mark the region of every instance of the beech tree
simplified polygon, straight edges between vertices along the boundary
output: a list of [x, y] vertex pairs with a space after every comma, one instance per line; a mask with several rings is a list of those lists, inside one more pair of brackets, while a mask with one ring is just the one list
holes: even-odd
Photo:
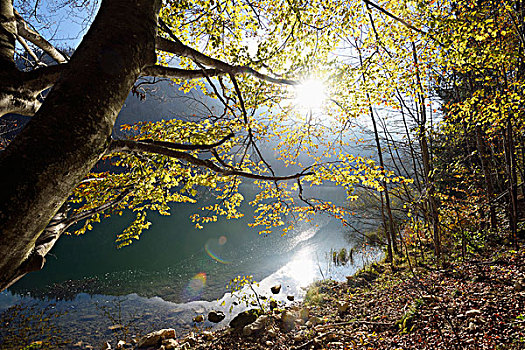
[[[242, 177], [250, 179], [261, 189], [251, 204], [257, 207], [253, 225], [262, 226], [261, 232], [270, 232], [273, 227], [281, 227], [285, 234], [297, 219], [309, 220], [315, 212], [324, 211], [344, 221], [349, 211], [336, 204], [306, 196], [303, 188], [331, 181], [345, 188], [351, 201], [355, 184], [361, 182], [379, 189], [386, 176], [391, 181], [403, 181], [379, 169], [373, 161], [349, 155], [340, 150], [347, 144], [344, 137], [334, 141], [333, 123], [324, 123], [308, 113], [296, 113], [285, 99], [293, 94], [290, 88], [309, 76], [312, 70], [318, 73], [328, 68], [328, 55], [337, 39], [335, 31], [327, 30], [348, 20], [344, 6], [334, 7], [323, 1], [296, 2], [264, 1], [199, 1], [103, 0], [91, 26], [72, 56], [68, 57], [39, 34], [16, 9], [12, 0], [0, 0], [0, 116], [15, 113], [33, 117], [0, 155], [0, 253], [0, 291], [6, 288], [28, 272], [42, 268], [46, 255], [60, 236], [75, 223], [85, 223], [76, 233], [83, 233], [104, 217], [129, 209], [137, 213], [136, 219], [116, 239], [120, 246], [130, 244], [150, 224], [146, 218], [148, 210], [169, 215], [169, 202], [195, 202], [198, 189], [206, 187], [215, 194], [217, 204], [204, 208], [208, 214], [191, 217], [197, 226], [216, 220], [219, 214], [233, 219], [242, 215], [237, 209], [245, 198], [237, 191]], [[224, 111], [185, 121], [169, 115], [166, 121], [125, 126], [126, 138], [111, 139], [115, 120], [126, 98], [147, 77], [170, 79], [186, 91], [197, 88], [220, 101]], [[15, 61], [17, 40], [35, 65], [33, 69], [19, 70]], [[91, 171], [103, 159], [113, 162], [120, 171]], [[266, 160], [260, 145], [275, 143], [275, 162]], [[56, 63], [47, 65], [34, 53], [34, 47], [46, 53]], [[276, 161], [291, 170], [282, 174], [274, 170]], [[309, 164], [300, 164], [301, 154], [308, 155]], [[335, 104], [334, 115], [342, 115]]]

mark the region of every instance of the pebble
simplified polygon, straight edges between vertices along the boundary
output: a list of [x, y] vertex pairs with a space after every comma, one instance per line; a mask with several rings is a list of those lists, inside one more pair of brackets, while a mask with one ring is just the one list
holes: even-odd
[[108, 327], [108, 330], [114, 331], [119, 330], [124, 328], [124, 326], [120, 324], [114, 324], [116, 325], [112, 325]]
[[277, 284], [279, 285], [276, 285], [272, 287], [271, 288], [271, 292], [274, 294], [278, 294], [280, 292], [281, 288], [281, 284]]
[[337, 304], [337, 308], [339, 313], [344, 313], [349, 309], [350, 305], [348, 301], [339, 301]]
[[193, 322], [198, 323], [200, 323], [204, 321], [204, 316], [202, 315], [198, 315], [193, 318]]
[[477, 309], [473, 309], [468, 311], [465, 313], [465, 316], [469, 317], [473, 317], [479, 315], [481, 315], [481, 311]]
[[202, 331], [202, 336], [204, 340], [210, 341], [214, 339], [213, 333], [209, 331], [204, 331], [203, 333]]

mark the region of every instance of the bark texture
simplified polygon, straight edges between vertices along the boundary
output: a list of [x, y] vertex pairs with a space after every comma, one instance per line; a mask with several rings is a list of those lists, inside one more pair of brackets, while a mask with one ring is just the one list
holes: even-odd
[[[156, 27], [160, 1], [144, 0], [103, 0], [97, 17], [59, 79], [33, 119], [0, 156], [0, 171], [2, 178], [0, 185], [0, 278], [0, 290], [5, 289], [22, 272], [38, 268], [31, 257], [37, 251], [36, 244], [41, 234], [55, 216], [72, 191], [106, 151], [115, 120], [132, 86], [144, 67], [153, 65], [156, 61], [155, 48]], [[0, 40], [0, 59], [9, 49], [10, 41], [4, 41], [3, 36]], [[12, 1], [1, 0], [1, 6], [11, 5], [11, 13], [2, 7], [0, 13], [12, 14]]]

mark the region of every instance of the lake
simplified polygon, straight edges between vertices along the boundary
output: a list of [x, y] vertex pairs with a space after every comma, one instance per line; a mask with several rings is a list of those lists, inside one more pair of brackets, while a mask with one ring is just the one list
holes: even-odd
[[[306, 286], [315, 280], [328, 277], [341, 280], [354, 273], [364, 262], [377, 260], [382, 255], [379, 250], [365, 250], [358, 247], [353, 264], [335, 267], [328, 255], [331, 249], [351, 248], [357, 242], [338, 221], [319, 214], [312, 223], [298, 223], [295, 229], [282, 238], [279, 229], [267, 236], [257, 234], [258, 230], [247, 225], [253, 215], [252, 209], [244, 205], [245, 218], [235, 220], [221, 220], [197, 230], [188, 218], [200, 208], [190, 204], [174, 204], [170, 216], [151, 215], [148, 220], [154, 223], [151, 228], [143, 233], [140, 240], [127, 247], [116, 249], [115, 235], [123, 230], [133, 217], [133, 212], [105, 220], [83, 236], [63, 236], [48, 256], [43, 270], [28, 275], [0, 295], [0, 312], [16, 305], [22, 305], [26, 313], [35, 314], [42, 310], [60, 317], [53, 318], [54, 327], [61, 330], [61, 335], [73, 344], [80, 341], [98, 348], [103, 341], [143, 334], [161, 327], [173, 327], [181, 334], [190, 331], [194, 325], [191, 319], [198, 314], [206, 314], [211, 310], [224, 310], [228, 317], [217, 326], [225, 326], [229, 319], [247, 306], [235, 303], [236, 297], [230, 295], [226, 286], [235, 276], [252, 275], [253, 279], [260, 282], [256, 289], [260, 295], [270, 296], [270, 286], [282, 284], [282, 292], [275, 297], [283, 303], [290, 303], [285, 296], [292, 295], [299, 301], [304, 295]], [[334, 187], [324, 187], [322, 193], [336, 203], [344, 201], [345, 192]], [[243, 185], [242, 191], [247, 203], [255, 189], [250, 185]], [[214, 326], [206, 321], [202, 327]]]

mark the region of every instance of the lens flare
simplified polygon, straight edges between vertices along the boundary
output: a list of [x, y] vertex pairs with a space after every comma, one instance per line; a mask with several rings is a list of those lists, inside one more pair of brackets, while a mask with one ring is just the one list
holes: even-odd
[[196, 274], [190, 281], [184, 290], [184, 295], [185, 299], [193, 300], [198, 299], [201, 295], [203, 290], [206, 285], [207, 277], [206, 273], [202, 272]]
[[225, 250], [224, 246], [228, 239], [224, 236], [222, 236], [218, 239], [209, 239], [205, 244], [204, 248], [207, 255], [214, 260], [222, 264], [231, 264], [231, 262], [221, 257], [221, 253]]

